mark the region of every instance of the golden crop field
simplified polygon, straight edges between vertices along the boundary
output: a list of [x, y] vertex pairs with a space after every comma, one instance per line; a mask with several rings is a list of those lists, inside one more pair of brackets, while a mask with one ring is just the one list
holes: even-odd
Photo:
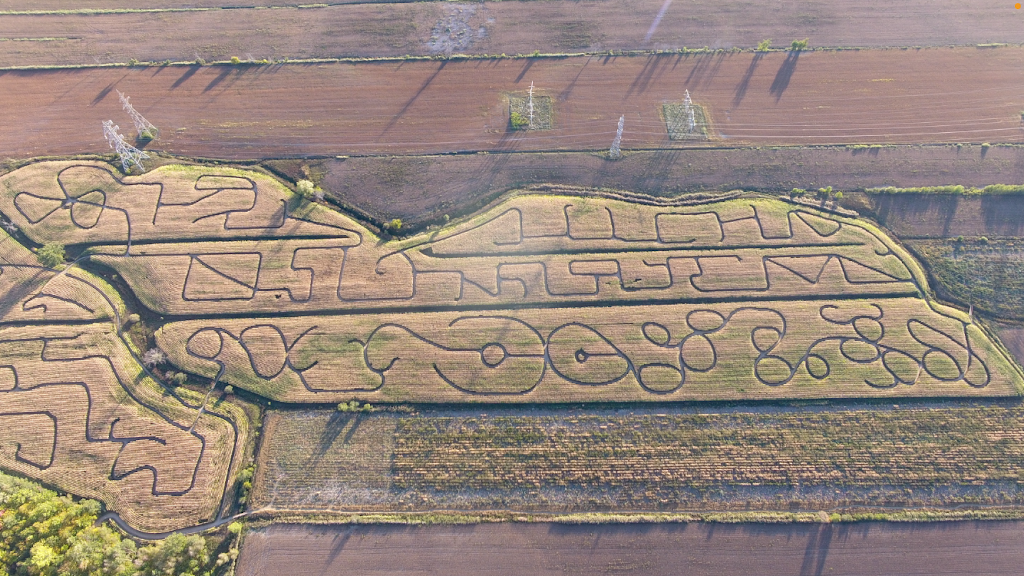
[[187, 407], [144, 374], [126, 346], [103, 323], [68, 326], [55, 325], [0, 328], [0, 357], [5, 365], [0, 368], [0, 466], [79, 495], [99, 499], [131, 525], [144, 530], [160, 532], [198, 524], [215, 518], [235, 467], [235, 450], [245, 442], [246, 427], [239, 427], [230, 416], [210, 409], [199, 416], [198, 407]]

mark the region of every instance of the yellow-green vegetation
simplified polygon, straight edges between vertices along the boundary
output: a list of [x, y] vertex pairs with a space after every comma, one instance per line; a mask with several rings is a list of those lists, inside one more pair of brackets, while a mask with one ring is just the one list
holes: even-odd
[[216, 568], [226, 563], [211, 562], [207, 540], [201, 536], [176, 534], [156, 543], [140, 547], [106, 525], [95, 525], [102, 506], [94, 500], [75, 500], [28, 481], [0, 473], [0, 568], [9, 575], [68, 576], [160, 576], [211, 575]]
[[255, 487], [256, 503], [273, 515], [291, 510], [384, 511], [513, 509], [520, 513], [665, 510], [809, 510], [909, 506], [915, 507], [1024, 505], [1024, 410], [1017, 403], [1011, 407], [819, 408], [690, 412], [676, 410], [507, 412], [496, 414], [448, 413], [345, 415], [330, 412], [270, 413]]
[[1024, 318], [1024, 241], [1012, 239], [960, 238], [933, 240], [910, 240], [905, 243], [924, 261], [936, 282], [936, 288], [940, 298], [966, 306], [973, 306], [975, 310], [1001, 317], [1017, 319]]
[[540, 130], [551, 129], [554, 123], [553, 100], [550, 96], [539, 95], [536, 91], [532, 99], [533, 103], [532, 122], [529, 107], [529, 95], [518, 94], [509, 96], [510, 127], [515, 130]]

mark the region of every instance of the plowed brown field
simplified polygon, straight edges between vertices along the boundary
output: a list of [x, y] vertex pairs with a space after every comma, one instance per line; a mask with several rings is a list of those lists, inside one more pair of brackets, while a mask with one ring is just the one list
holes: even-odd
[[[753, 2], [746, 0], [691, 0], [666, 3], [662, 0], [567, 0], [457, 3], [447, 2], [333, 2], [317, 9], [298, 9], [294, 5], [312, 2], [289, 0], [199, 0], [192, 2], [169, 0], [84, 0], [73, 2], [75, 8], [107, 9], [216, 8], [204, 11], [150, 13], [17, 15], [0, 17], [0, 39], [49, 39], [0, 43], [0, 65], [91, 64], [97, 62], [126, 62], [132, 58], [145, 61], [246, 58], [291, 58], [425, 54], [444, 52], [481, 54], [652, 49], [755, 47], [760, 40], [773, 37], [776, 46], [787, 46], [793, 38], [809, 38], [810, 46], [941, 46], [999, 42], [1024, 43], [1024, 16], [1005, 0], [930, 0], [819, 2], [784, 0]], [[0, 10], [67, 10], [67, 0], [12, 0], [0, 3]], [[279, 9], [258, 9], [273, 4]]]
[[801, 575], [871, 576], [956, 574], [993, 575], [1020, 574], [1024, 536], [1019, 523], [1008, 522], [887, 523], [786, 525], [730, 525], [716, 524], [579, 526], [552, 524], [519, 524], [412, 527], [358, 526], [275, 526], [247, 535], [237, 573], [244, 576], [269, 574], [322, 575], [361, 574], [474, 576], [519, 574], [546, 575], [584, 574], [713, 575], [757, 574], [762, 576]]
[[[127, 92], [140, 111], [161, 128], [161, 137], [152, 147], [176, 154], [239, 159], [308, 155], [429, 153], [457, 150], [602, 150], [611, 143], [619, 114], [626, 115], [622, 149], [680, 147], [682, 143], [670, 142], [661, 115], [661, 103], [679, 100], [685, 88], [711, 113], [717, 145], [823, 144], [827, 143], [1024, 142], [1020, 112], [1024, 107], [1024, 48], [900, 50], [718, 55], [404, 62], [400, 63], [183, 67], [6, 72], [0, 85], [0, 150], [13, 157], [108, 151], [100, 130], [101, 121], [111, 117], [126, 125], [114, 88]], [[506, 92], [524, 90], [534, 81], [541, 94], [555, 97], [554, 130], [509, 133]]]

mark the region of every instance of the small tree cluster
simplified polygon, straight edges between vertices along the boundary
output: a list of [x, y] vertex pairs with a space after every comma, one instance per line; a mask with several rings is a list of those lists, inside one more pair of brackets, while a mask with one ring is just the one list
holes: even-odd
[[296, 182], [296, 192], [305, 198], [320, 201], [324, 200], [324, 193], [322, 189], [314, 184], [311, 180], [303, 179]]
[[37, 250], [36, 255], [39, 262], [43, 265], [49, 268], [55, 268], [64, 263], [66, 259], [65, 248], [63, 244], [52, 242], [46, 244]]
[[808, 38], [800, 40], [793, 40], [791, 44], [791, 51], [801, 51], [807, 49], [808, 45]]
[[202, 536], [174, 534], [163, 540], [140, 547], [106, 525], [95, 525], [102, 508], [98, 502], [91, 500], [76, 500], [42, 488], [34, 483], [0, 473], [0, 573], [39, 576], [198, 576], [211, 574], [212, 567], [206, 541]]
[[352, 401], [339, 403], [336, 409], [340, 412], [359, 412], [368, 413], [373, 412], [374, 409], [370, 403], [366, 403], [361, 406], [359, 401], [355, 400], [350, 400]]
[[759, 52], [766, 52], [770, 50], [772, 39], [764, 39], [758, 43], [756, 50]]

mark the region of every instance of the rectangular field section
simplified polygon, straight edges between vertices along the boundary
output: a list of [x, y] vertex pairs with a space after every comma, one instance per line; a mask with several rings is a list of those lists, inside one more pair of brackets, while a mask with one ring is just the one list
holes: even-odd
[[1024, 505], [1024, 408], [1016, 404], [1010, 407], [976, 406], [897, 408], [857, 407], [836, 411], [815, 409], [637, 410], [489, 411], [483, 415], [444, 411], [415, 414], [346, 414], [335, 412], [270, 412], [255, 483], [254, 506], [270, 511], [386, 511], [502, 509], [563, 512], [613, 510], [823, 509], [886, 505], [941, 506], [963, 504]]

